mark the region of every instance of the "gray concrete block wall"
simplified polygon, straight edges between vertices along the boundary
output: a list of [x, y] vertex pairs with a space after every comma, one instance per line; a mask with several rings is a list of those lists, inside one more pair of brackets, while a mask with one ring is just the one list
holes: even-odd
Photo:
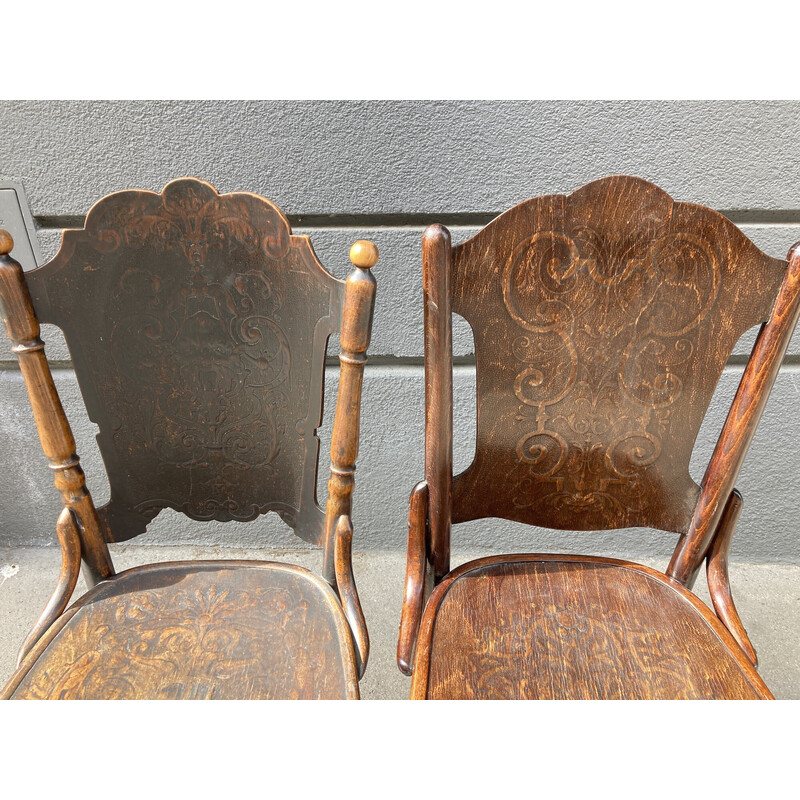
[[[800, 102], [491, 102], [321, 102], [74, 103], [0, 102], [0, 177], [25, 185], [45, 259], [57, 251], [61, 227], [78, 225], [92, 204], [108, 192], [134, 187], [159, 191], [170, 179], [191, 174], [212, 182], [220, 191], [253, 190], [275, 200], [293, 219], [295, 232], [310, 235], [319, 258], [336, 276], [346, 276], [348, 246], [357, 238], [372, 238], [381, 250], [372, 356], [365, 378], [362, 436], [355, 503], [356, 547], [366, 549], [404, 549], [408, 492], [422, 474], [423, 402], [420, 237], [425, 224], [440, 219], [450, 224], [454, 242], [464, 241], [497, 212], [538, 193], [568, 192], [595, 178], [614, 173], [633, 174], [654, 181], [679, 200], [699, 202], [721, 210], [770, 255], [782, 258], [800, 235]], [[800, 476], [800, 333], [794, 340], [738, 484], [746, 501], [732, 556], [741, 561], [800, 561], [800, 539], [792, 528], [800, 505], [795, 487]], [[0, 546], [52, 544], [59, 501], [38, 442], [18, 370], [4, 340], [0, 355]], [[572, 535], [483, 520], [456, 528], [455, 547], [560, 550], [635, 557], [668, 554], [675, 538], [649, 530]], [[140, 544], [200, 544], [291, 549], [304, 546], [273, 515], [248, 524], [196, 523], [176, 513], [162, 512]], [[47, 329], [47, 349], [95, 499], [101, 502], [109, 491], [61, 334]], [[474, 372], [469, 328], [462, 320], [455, 330], [455, 352], [466, 361], [456, 368], [457, 465], [467, 466], [474, 443]], [[742, 369], [742, 357], [755, 334], [744, 336], [726, 370], [699, 439], [693, 474], [699, 480]], [[324, 466], [337, 369], [329, 368], [327, 421], [321, 430]]]

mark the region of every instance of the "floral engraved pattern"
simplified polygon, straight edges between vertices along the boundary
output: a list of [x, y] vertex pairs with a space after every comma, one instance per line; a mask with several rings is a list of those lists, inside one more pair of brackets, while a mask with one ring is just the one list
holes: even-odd
[[[101, 512], [115, 541], [139, 534], [162, 508], [171, 507], [199, 520], [249, 520], [272, 509], [293, 525], [306, 501], [309, 542], [319, 540], [322, 515], [314, 506], [314, 493], [302, 489], [307, 461], [315, 469], [324, 361], [314, 332], [321, 319], [329, 319], [337, 281], [322, 270], [305, 240], [291, 235], [287, 220], [276, 206], [253, 194], [218, 194], [212, 186], [191, 178], [170, 182], [161, 194], [134, 190], [108, 196], [89, 211], [84, 232], [68, 232], [59, 255], [41, 270], [47, 277], [52, 319], [64, 329], [89, 413], [100, 429], [98, 441], [111, 482], [111, 501]], [[95, 312], [74, 323], [68, 307], [87, 303]]]
[[[448, 592], [438, 613], [433, 643], [429, 688], [435, 697], [459, 696], [474, 699], [695, 699], [723, 694], [753, 696], [753, 688], [725, 647], [700, 616], [670, 588], [642, 574], [611, 567], [577, 566], [556, 562], [483, 568], [459, 579]], [[458, 651], [457, 685], [451, 685], [446, 654], [454, 647]]]
[[248, 576], [233, 581], [223, 572], [210, 581], [203, 572], [184, 576], [176, 586], [166, 585], [122, 593], [88, 606], [60, 633], [18, 688], [15, 695], [43, 699], [131, 699], [145, 697], [153, 699], [233, 699], [244, 695], [262, 699], [304, 699], [341, 696], [344, 684], [337, 630], [317, 589], [301, 579], [281, 578], [269, 582], [254, 569]]
[[[697, 330], [716, 300], [720, 279], [719, 258], [708, 244], [685, 233], [670, 234], [655, 240], [637, 236], [611, 244], [585, 225], [567, 235], [543, 231], [520, 243], [502, 269], [503, 298], [509, 315], [524, 332], [512, 342], [512, 355], [520, 365], [513, 387], [519, 406], [517, 420], [529, 427], [519, 436], [515, 450], [528, 473], [517, 485], [516, 506], [546, 505], [575, 515], [593, 508], [618, 512], [624, 508], [617, 487], [624, 487], [632, 497], [639, 472], [657, 461], [673, 421], [669, 412], [683, 389], [682, 369], [697, 347]], [[635, 302], [635, 313], [620, 315], [617, 310], [631, 308]], [[569, 395], [569, 409], [557, 407]]]
[[677, 203], [654, 185], [633, 178], [617, 177], [599, 180], [571, 194], [536, 198], [513, 208], [453, 251], [453, 311], [466, 318], [474, 330], [477, 366], [478, 424], [476, 458], [468, 470], [454, 479], [454, 522], [494, 515], [554, 528], [585, 530], [646, 526], [685, 533], [699, 491], [688, 470], [692, 447], [724, 362], [744, 330], [767, 319], [784, 267], [760, 253], [741, 232], [719, 214], [699, 206]]
[[[277, 415], [289, 405], [291, 355], [287, 337], [275, 320], [281, 309], [281, 299], [265, 275], [254, 272], [234, 275], [227, 286], [197, 264], [187, 280], [170, 281], [138, 268], [125, 271], [112, 298], [108, 340], [116, 364], [122, 365], [124, 397], [135, 397], [135, 402], [123, 402], [121, 411], [128, 424], [114, 435], [148, 441], [160, 464], [198, 473], [190, 499], [181, 509], [199, 518], [218, 516], [221, 511], [235, 517], [239, 508], [232, 498], [240, 471], [257, 467], [268, 478], [287, 426]], [[190, 360], [181, 358], [190, 347], [195, 357]], [[138, 300], [131, 314], [132, 297]]]

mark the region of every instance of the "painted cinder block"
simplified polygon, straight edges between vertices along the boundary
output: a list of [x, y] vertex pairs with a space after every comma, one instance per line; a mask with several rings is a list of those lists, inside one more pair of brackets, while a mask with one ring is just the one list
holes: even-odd
[[[365, 372], [361, 437], [354, 501], [355, 546], [359, 549], [405, 549], [407, 502], [410, 490], [423, 475], [424, 383], [421, 367], [404, 365], [395, 367], [368, 367]], [[796, 476], [800, 474], [800, 421], [796, 412], [800, 389], [800, 368], [786, 367], [779, 376], [737, 485], [746, 499], [731, 553], [739, 561], [800, 562], [800, 538], [793, 533], [793, 522], [800, 514], [800, 497], [796, 490]], [[0, 546], [36, 546], [54, 543], [60, 501], [38, 441], [19, 372], [0, 372], [0, 468], [5, 476], [0, 492]], [[453, 538], [454, 548], [518, 551], [536, 550], [591, 553], [624, 557], [667, 556], [677, 540], [673, 534], [642, 530], [588, 533], [546, 531], [500, 520], [482, 520], [455, 527]], [[273, 514], [249, 523], [199, 523], [173, 511], [164, 511], [153, 521], [147, 533], [132, 540], [131, 544], [168, 545], [208, 545], [226, 547], [302, 548], [306, 546]], [[89, 487], [98, 505], [108, 497], [108, 487], [94, 436], [96, 431], [85, 414], [73, 371], [61, 368], [55, 372], [56, 384], [74, 431]], [[475, 448], [475, 369], [457, 366], [454, 376], [454, 458], [457, 471], [468, 466]], [[698, 440], [690, 473], [699, 482], [742, 372], [740, 367], [727, 367], [724, 372]], [[319, 498], [324, 503], [331, 424], [337, 369], [328, 369], [326, 413], [321, 435]]]

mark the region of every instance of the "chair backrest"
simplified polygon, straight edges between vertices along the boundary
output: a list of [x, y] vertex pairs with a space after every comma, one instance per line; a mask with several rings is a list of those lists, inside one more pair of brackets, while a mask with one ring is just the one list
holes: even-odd
[[[494, 516], [557, 529], [589, 530], [644, 526], [683, 534], [679, 547], [690, 548], [674, 575], [688, 580], [718, 521], [796, 320], [798, 282], [786, 262], [766, 256], [721, 214], [694, 204], [675, 202], [658, 187], [639, 179], [617, 176], [595, 181], [572, 194], [533, 198], [505, 212], [465, 243], [451, 249], [447, 230], [438, 225], [427, 229], [423, 245], [426, 303], [426, 477], [430, 494], [434, 565], [441, 576], [449, 560], [449, 523]], [[689, 475], [689, 461], [699, 428], [729, 354], [744, 331], [769, 320], [758, 341], [712, 463], [717, 465], [700, 488]], [[451, 311], [465, 317], [474, 333], [477, 377], [477, 441], [474, 461], [464, 473], [452, 477], [452, 380]], [[778, 313], [779, 294], [789, 311]]]
[[[169, 506], [197, 520], [248, 520], [274, 510], [304, 539], [320, 545], [325, 537], [325, 514], [316, 500], [319, 441], [315, 433], [322, 420], [325, 359], [328, 337], [341, 329], [348, 285], [323, 270], [307, 236], [293, 236], [284, 213], [264, 198], [248, 193], [219, 194], [210, 184], [188, 178], [170, 182], [161, 194], [136, 190], [111, 194], [91, 208], [83, 230], [65, 230], [60, 251], [49, 263], [24, 275], [37, 320], [58, 325], [64, 332], [90, 419], [99, 426], [98, 442], [112, 490], [108, 504], [97, 510], [106, 541], [121, 541], [141, 533], [160, 510]], [[371, 326], [374, 278], [357, 269], [368, 290], [350, 323], [366, 350]]]

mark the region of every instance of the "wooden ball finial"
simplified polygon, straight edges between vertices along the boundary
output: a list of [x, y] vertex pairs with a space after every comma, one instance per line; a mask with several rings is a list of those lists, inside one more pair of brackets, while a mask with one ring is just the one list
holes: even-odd
[[10, 233], [4, 229], [0, 229], [0, 255], [6, 255], [10, 253], [14, 246], [14, 242]]
[[349, 256], [352, 263], [357, 267], [363, 269], [369, 269], [377, 263], [379, 255], [378, 249], [373, 242], [366, 240], [359, 240], [354, 243], [350, 249]]

